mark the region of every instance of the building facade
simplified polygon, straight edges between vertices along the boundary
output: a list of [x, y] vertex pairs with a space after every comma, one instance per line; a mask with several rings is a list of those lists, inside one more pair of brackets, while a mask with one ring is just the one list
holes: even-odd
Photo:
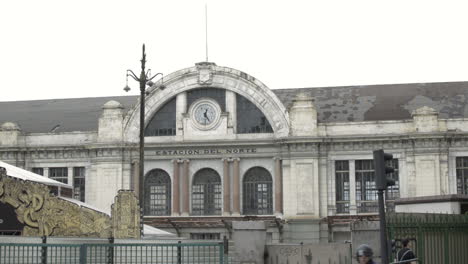
[[[348, 222], [356, 218], [375, 218], [378, 212], [372, 157], [372, 150], [382, 149], [395, 155], [390, 164], [395, 168], [394, 178], [397, 183], [386, 193], [387, 207], [391, 210], [394, 199], [401, 198], [454, 194], [468, 195], [468, 106], [468, 82], [358, 86], [271, 90], [260, 81], [241, 71], [205, 62], [164, 76], [164, 89], [158, 89], [160, 82], [149, 88], [145, 102], [144, 222], [194, 239], [215, 239], [230, 233], [232, 221], [262, 220], [267, 222], [267, 240], [288, 242], [335, 241], [349, 239]], [[12, 102], [0, 102], [0, 160], [74, 186], [75, 198], [107, 211], [119, 189], [138, 189], [139, 99], [134, 96], [119, 97], [90, 98]]]

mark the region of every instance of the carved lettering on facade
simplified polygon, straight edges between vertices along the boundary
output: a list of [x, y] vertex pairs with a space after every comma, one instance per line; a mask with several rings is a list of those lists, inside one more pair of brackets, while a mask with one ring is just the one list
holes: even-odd
[[215, 155], [220, 154], [218, 155], [225, 154], [246, 154], [257, 153], [257, 149], [255, 148], [231, 148], [229, 149], [194, 149], [172, 150], [158, 150], [150, 152], [145, 152], [146, 154], [151, 155], [151, 154], [167, 156], [180, 155], [178, 156], [191, 155]]

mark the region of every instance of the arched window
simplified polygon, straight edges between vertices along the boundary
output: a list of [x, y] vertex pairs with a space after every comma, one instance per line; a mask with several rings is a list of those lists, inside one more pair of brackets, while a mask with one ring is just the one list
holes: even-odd
[[154, 115], [146, 127], [144, 131], [146, 136], [172, 136], [176, 135], [176, 96], [162, 106]]
[[255, 167], [248, 170], [245, 175], [243, 181], [243, 214], [260, 215], [272, 214], [273, 201], [272, 198], [272, 178], [270, 174], [266, 169], [259, 167]]
[[145, 178], [145, 193], [144, 214], [156, 216], [169, 215], [171, 214], [171, 181], [170, 177], [166, 171], [159, 169], [154, 169], [147, 174]]
[[214, 170], [209, 168], [205, 168], [197, 172], [194, 177], [192, 189], [192, 215], [220, 215], [221, 213], [222, 196], [221, 189], [221, 180], [219, 174]]
[[237, 129], [237, 133], [241, 134], [256, 133], [273, 133], [273, 130], [269, 122], [261, 110], [259, 109], [251, 102], [246, 98], [236, 93], [236, 97]]

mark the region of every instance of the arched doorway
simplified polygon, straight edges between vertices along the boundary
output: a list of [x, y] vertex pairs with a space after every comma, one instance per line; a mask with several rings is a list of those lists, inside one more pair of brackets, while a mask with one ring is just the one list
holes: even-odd
[[245, 174], [243, 180], [243, 215], [265, 215], [272, 214], [273, 203], [272, 192], [272, 178], [270, 173], [265, 169], [261, 167], [253, 167], [248, 170]]
[[170, 215], [171, 213], [171, 181], [170, 177], [166, 171], [159, 169], [154, 169], [147, 174], [145, 178], [145, 203], [144, 214], [147, 215], [157, 216]]
[[219, 175], [215, 170], [209, 168], [205, 168], [198, 171], [195, 175], [193, 180], [192, 193], [192, 215], [221, 215], [222, 202], [221, 183], [221, 179]]

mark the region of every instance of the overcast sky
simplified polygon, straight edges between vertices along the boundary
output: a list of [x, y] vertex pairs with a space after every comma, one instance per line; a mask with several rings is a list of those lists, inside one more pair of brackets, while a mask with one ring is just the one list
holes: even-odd
[[468, 1], [428, 1], [406, 0], [380, 1], [376, 0], [316, 1], [258, 1], [254, 0], [216, 1], [194, 0], [188, 1], [122, 1], [82, 0], [78, 1], [56, 0], [17, 0], [13, 1], [0, 1], [0, 101], [111, 96], [138, 94], [137, 83], [129, 81], [130, 86], [134, 88], [129, 94], [124, 92], [126, 69], [140, 70], [141, 44], [146, 43], [148, 66], [152, 71], [167, 74], [205, 60], [205, 3], [208, 3], [208, 60], [219, 65], [238, 69], [255, 77], [272, 89], [377, 84], [456, 81], [468, 81]]

